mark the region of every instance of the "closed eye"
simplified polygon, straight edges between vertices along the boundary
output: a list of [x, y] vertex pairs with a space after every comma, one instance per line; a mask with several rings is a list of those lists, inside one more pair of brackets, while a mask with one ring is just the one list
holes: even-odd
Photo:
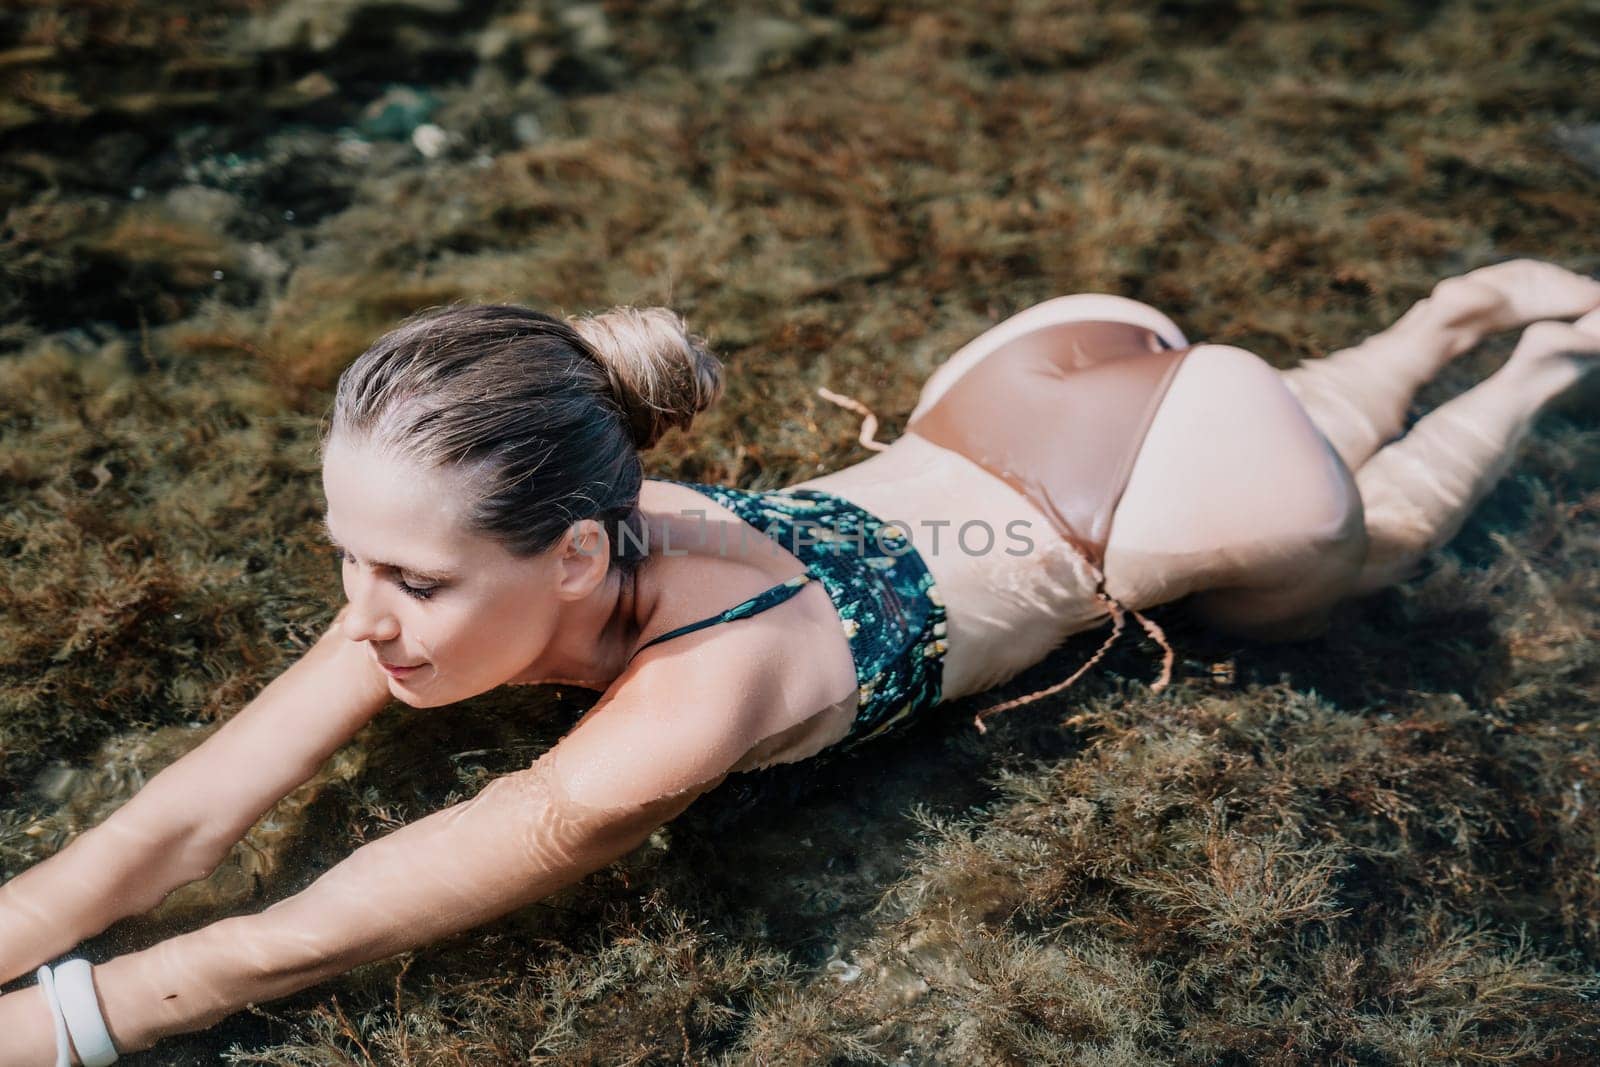
[[[429, 600], [437, 590], [439, 586], [416, 587], [407, 583], [397, 574], [394, 579], [394, 584], [409, 596], [418, 600]], [[340, 547], [335, 544], [334, 549], [341, 565], [353, 562], [352, 557]]]

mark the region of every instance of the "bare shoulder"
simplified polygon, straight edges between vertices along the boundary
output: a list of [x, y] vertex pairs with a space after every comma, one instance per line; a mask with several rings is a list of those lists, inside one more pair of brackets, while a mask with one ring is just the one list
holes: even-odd
[[[616, 805], [645, 805], [671, 794], [710, 787], [731, 771], [746, 769], [777, 749], [801, 743], [839, 714], [853, 714], [856, 694], [853, 659], [825, 590], [814, 580], [787, 600], [758, 614], [683, 634], [640, 651], [552, 754], [567, 792], [579, 805], [596, 810]], [[657, 634], [724, 610], [774, 584], [766, 574], [731, 575], [716, 566], [687, 558], [674, 561], [657, 598], [666, 617], [647, 626]], [[673, 603], [679, 589], [692, 608]]]
[[[645, 514], [662, 553], [653, 556], [641, 581], [639, 616], [640, 647], [675, 629], [715, 616], [807, 571], [806, 565], [778, 540], [765, 535], [709, 497], [670, 483], [646, 483], [653, 491], [641, 497], [654, 507]], [[812, 581], [786, 600], [755, 615], [678, 637], [641, 651], [634, 662], [647, 663], [700, 647], [723, 650], [699, 659], [685, 659], [701, 670], [740, 671], [741, 657], [732, 647], [716, 640], [735, 637], [764, 649], [770, 670], [792, 671], [805, 676], [806, 686], [789, 685], [790, 690], [829, 693], [833, 702], [855, 687], [854, 661], [836, 608], [820, 581]]]

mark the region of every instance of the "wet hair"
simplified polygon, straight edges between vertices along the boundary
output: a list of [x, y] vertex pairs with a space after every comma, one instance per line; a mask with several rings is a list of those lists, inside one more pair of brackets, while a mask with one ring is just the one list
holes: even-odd
[[722, 364], [670, 309], [619, 307], [596, 315], [562, 319], [516, 305], [458, 305], [419, 312], [380, 338], [342, 373], [320, 443], [323, 453], [335, 435], [429, 470], [453, 467], [464, 479], [470, 529], [497, 539], [514, 555], [528, 557], [551, 549], [576, 520], [597, 519], [610, 537], [610, 564], [630, 574], [646, 555], [638, 498], [643, 477], [640, 456], [673, 427], [685, 428], [722, 393]]

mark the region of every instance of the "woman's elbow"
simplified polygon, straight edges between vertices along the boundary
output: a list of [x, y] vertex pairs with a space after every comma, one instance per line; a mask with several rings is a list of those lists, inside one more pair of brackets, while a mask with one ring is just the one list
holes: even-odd
[[585, 796], [585, 783], [574, 786], [553, 770], [549, 762], [543, 759], [526, 770], [495, 779], [479, 795], [477, 802], [511, 806], [507, 821], [519, 835], [518, 854], [532, 872], [577, 871], [582, 876], [626, 854], [649, 837], [652, 832], [687, 809], [698, 796], [719, 784], [729, 772], [723, 771], [686, 788], [625, 789]]

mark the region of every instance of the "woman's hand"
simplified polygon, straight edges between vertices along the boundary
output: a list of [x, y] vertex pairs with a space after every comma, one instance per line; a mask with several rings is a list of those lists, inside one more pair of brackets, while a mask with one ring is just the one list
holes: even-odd
[[[55, 1067], [57, 1052], [53, 1015], [42, 987], [36, 983], [0, 997], [0, 1062], [7, 1067]], [[70, 1060], [75, 1066], [81, 1062], [74, 1054]]]

